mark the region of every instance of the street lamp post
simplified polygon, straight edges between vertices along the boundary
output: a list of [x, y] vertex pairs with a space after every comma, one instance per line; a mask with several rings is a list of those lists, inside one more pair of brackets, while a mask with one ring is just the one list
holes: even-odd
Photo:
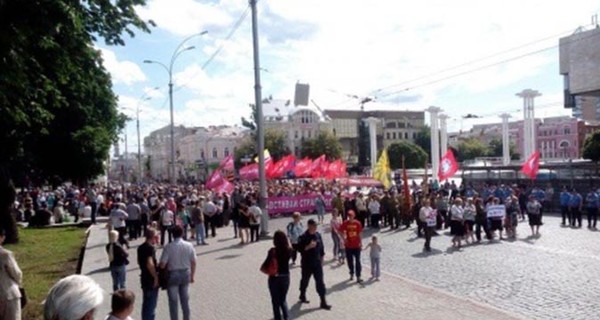
[[170, 174], [170, 181], [173, 185], [176, 181], [175, 174], [175, 156], [174, 133], [174, 122], [173, 99], [173, 85], [172, 76], [173, 66], [176, 60], [180, 54], [186, 51], [191, 50], [195, 48], [195, 46], [182, 47], [189, 39], [195, 36], [199, 36], [203, 35], [207, 33], [207, 31], [202, 31], [202, 32], [192, 35], [183, 40], [178, 46], [175, 50], [171, 58], [169, 66], [166, 65], [158, 61], [152, 60], [145, 60], [142, 62], [152, 64], [157, 64], [163, 67], [167, 72], [169, 76], [169, 94], [170, 116], [170, 140], [171, 144], [170, 157], [170, 164], [169, 168]]

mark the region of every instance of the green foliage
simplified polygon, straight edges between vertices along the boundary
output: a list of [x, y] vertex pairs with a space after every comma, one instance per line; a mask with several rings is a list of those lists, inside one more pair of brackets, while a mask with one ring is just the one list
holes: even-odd
[[[503, 155], [503, 149], [502, 140], [497, 138], [490, 140], [490, 142], [488, 148], [487, 155], [491, 157], [502, 157]], [[519, 158], [515, 151], [515, 144], [511, 142], [509, 145], [509, 152], [511, 159], [515, 160]], [[514, 157], [517, 156], [516, 158]]]
[[254, 134], [257, 128], [256, 121], [258, 117], [258, 115], [257, 108], [255, 104], [249, 104], [249, 106], [251, 110], [251, 114], [249, 119], [244, 118], [246, 117], [241, 117], [241, 121], [242, 125], [250, 130], [251, 130], [252, 134]]
[[428, 160], [431, 161], [431, 131], [429, 126], [425, 126], [421, 128], [421, 129], [417, 134], [416, 138], [415, 139], [415, 144], [420, 147], [426, 152], [428, 156]]
[[402, 168], [402, 156], [404, 156], [405, 165], [407, 169], [414, 168], [423, 168], [427, 160], [427, 153], [419, 146], [413, 143], [406, 141], [401, 141], [391, 144], [388, 148], [388, 155], [390, 163], [390, 167], [393, 169], [398, 169]]
[[342, 147], [339, 141], [331, 132], [321, 131], [315, 138], [309, 139], [303, 141], [301, 147], [301, 157], [308, 157], [312, 159], [315, 159], [324, 154], [328, 160], [336, 160], [342, 157]]
[[[284, 132], [279, 130], [265, 130], [265, 148], [268, 149], [271, 156], [276, 161], [286, 155], [290, 154], [289, 148], [287, 146], [287, 140]], [[241, 159], [246, 156], [248, 156], [252, 159], [258, 155], [256, 135], [249, 135], [238, 147], [235, 152], [235, 163], [237, 168], [241, 168], [242, 164]]]
[[457, 152], [458, 152], [457, 157], [457, 161], [461, 161], [470, 160], [480, 157], [486, 156], [488, 153], [488, 148], [481, 142], [475, 138], [472, 138], [461, 141], [458, 145]]
[[100, 54], [93, 46], [93, 40], [100, 36], [108, 45], [124, 45], [123, 32], [133, 36], [132, 27], [147, 31], [152, 22], [145, 23], [135, 14], [134, 6], [145, 4], [145, 0], [123, 0], [111, 1], [95, 0], [75, 1], [53, 0], [25, 0], [21, 1], [0, 1], [0, 110], [0, 145], [4, 146], [0, 157], [0, 166], [9, 167], [13, 178], [22, 181], [27, 173], [32, 179], [60, 181], [70, 179], [78, 183], [94, 177], [103, 172], [103, 162], [107, 157], [110, 146], [117, 138], [118, 131], [124, 126], [124, 117], [117, 112], [117, 97], [112, 93], [110, 76], [103, 66]]
[[600, 131], [595, 131], [593, 134], [587, 137], [584, 143], [582, 156], [584, 159], [588, 159], [596, 162], [600, 161]]

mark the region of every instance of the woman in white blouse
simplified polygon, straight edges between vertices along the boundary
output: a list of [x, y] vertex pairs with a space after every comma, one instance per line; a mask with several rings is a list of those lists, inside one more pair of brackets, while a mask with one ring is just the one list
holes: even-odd
[[450, 210], [451, 218], [451, 235], [453, 235], [452, 242], [454, 247], [461, 248], [461, 241], [463, 237], [465, 232], [464, 223], [464, 210], [462, 206], [462, 199], [456, 198]]
[[2, 245], [5, 239], [5, 230], [0, 227], [0, 319], [13, 320], [21, 320], [21, 306], [20, 302], [21, 294], [19, 288], [22, 281], [22, 273], [16, 261], [12, 252], [3, 248]]

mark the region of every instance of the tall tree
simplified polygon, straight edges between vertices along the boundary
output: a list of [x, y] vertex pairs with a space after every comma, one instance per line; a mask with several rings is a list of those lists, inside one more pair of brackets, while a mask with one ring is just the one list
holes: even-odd
[[584, 159], [588, 159], [596, 162], [600, 161], [600, 131], [595, 131], [593, 134], [587, 137], [584, 143], [582, 151], [582, 156]]
[[[103, 162], [124, 123], [124, 117], [118, 114], [116, 107], [117, 99], [111, 90], [110, 76], [103, 66], [100, 54], [92, 45], [96, 37], [101, 38], [109, 45], [124, 45], [123, 32], [133, 36], [132, 27], [148, 32], [153, 22], [145, 22], [136, 15], [135, 6], [145, 4], [145, 0], [87, 0], [77, 1], [55, 0], [23, 0], [19, 1], [0, 1], [0, 145], [4, 148], [0, 154], [0, 191], [0, 203], [10, 202], [13, 192], [6, 192], [5, 188], [11, 188], [10, 180], [15, 178], [19, 185], [34, 177], [43, 180], [64, 180], [69, 179], [80, 182], [96, 176], [103, 171]], [[3, 206], [0, 215], [9, 214]]]
[[[284, 156], [290, 154], [290, 150], [287, 146], [287, 141], [285, 133], [279, 130], [270, 129], [265, 131], [265, 148], [268, 149], [271, 156], [274, 160], [278, 160]], [[238, 147], [235, 152], [235, 158], [236, 166], [239, 168], [242, 163], [241, 159], [247, 156], [251, 157], [252, 159], [258, 154], [257, 143], [255, 135], [249, 135]]]
[[[497, 138], [495, 138], [490, 141], [488, 146], [487, 155], [491, 157], [502, 157], [503, 155], [503, 147], [502, 140]], [[511, 159], [514, 160], [519, 159], [518, 156], [519, 156], [515, 151], [515, 144], [512, 142], [510, 142], [509, 147], [509, 154]], [[514, 157], [517, 156], [516, 158]]]
[[427, 160], [427, 153], [419, 146], [413, 143], [406, 141], [401, 141], [391, 144], [388, 148], [388, 153], [391, 169], [397, 169], [402, 168], [402, 157], [404, 156], [406, 168], [422, 168]]
[[308, 157], [312, 159], [315, 159], [324, 154], [329, 160], [335, 160], [341, 158], [342, 154], [342, 147], [339, 141], [331, 132], [321, 131], [315, 138], [309, 139], [303, 141], [301, 147], [301, 153], [302, 157]]
[[248, 119], [242, 116], [241, 118], [242, 126], [243, 126], [249, 129], [253, 133], [256, 131], [257, 127], [257, 123], [256, 119], [258, 118], [258, 113], [257, 108], [255, 104], [249, 104], [249, 106], [251, 110], [250, 118]]
[[470, 138], [460, 142], [458, 145], [457, 152], [458, 150], [457, 159], [459, 161], [471, 160], [478, 157], [482, 157], [487, 155], [487, 148], [482, 142], [475, 138]]
[[428, 156], [428, 160], [431, 161], [431, 132], [430, 127], [425, 125], [426, 126], [422, 127], [420, 131], [418, 131], [415, 140], [415, 144], [420, 147], [426, 152]]

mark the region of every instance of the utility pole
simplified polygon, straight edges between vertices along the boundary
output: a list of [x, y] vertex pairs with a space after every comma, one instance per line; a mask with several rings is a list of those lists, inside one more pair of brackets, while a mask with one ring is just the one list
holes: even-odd
[[124, 136], [125, 149], [124, 160], [125, 158], [124, 171], [124, 181], [127, 182], [128, 182], [128, 148], [127, 143], [128, 145], [127, 136], [127, 131], [125, 128], [125, 138]]
[[261, 234], [265, 235], [268, 234], [268, 222], [269, 218], [266, 206], [267, 199], [265, 166], [264, 149], [264, 118], [263, 113], [261, 92], [260, 71], [259, 47], [258, 27], [256, 5], [258, 0], [250, 0], [249, 3], [251, 7], [252, 17], [253, 52], [254, 59], [255, 95], [255, 103], [257, 110], [257, 139], [259, 166], [259, 196], [258, 203], [263, 213], [261, 228]]
[[141, 183], [143, 179], [142, 166], [141, 151], [140, 132], [139, 111], [139, 107], [136, 111], [136, 123], [137, 131], [138, 151], [138, 155], [137, 153], [138, 161], [138, 183]]

